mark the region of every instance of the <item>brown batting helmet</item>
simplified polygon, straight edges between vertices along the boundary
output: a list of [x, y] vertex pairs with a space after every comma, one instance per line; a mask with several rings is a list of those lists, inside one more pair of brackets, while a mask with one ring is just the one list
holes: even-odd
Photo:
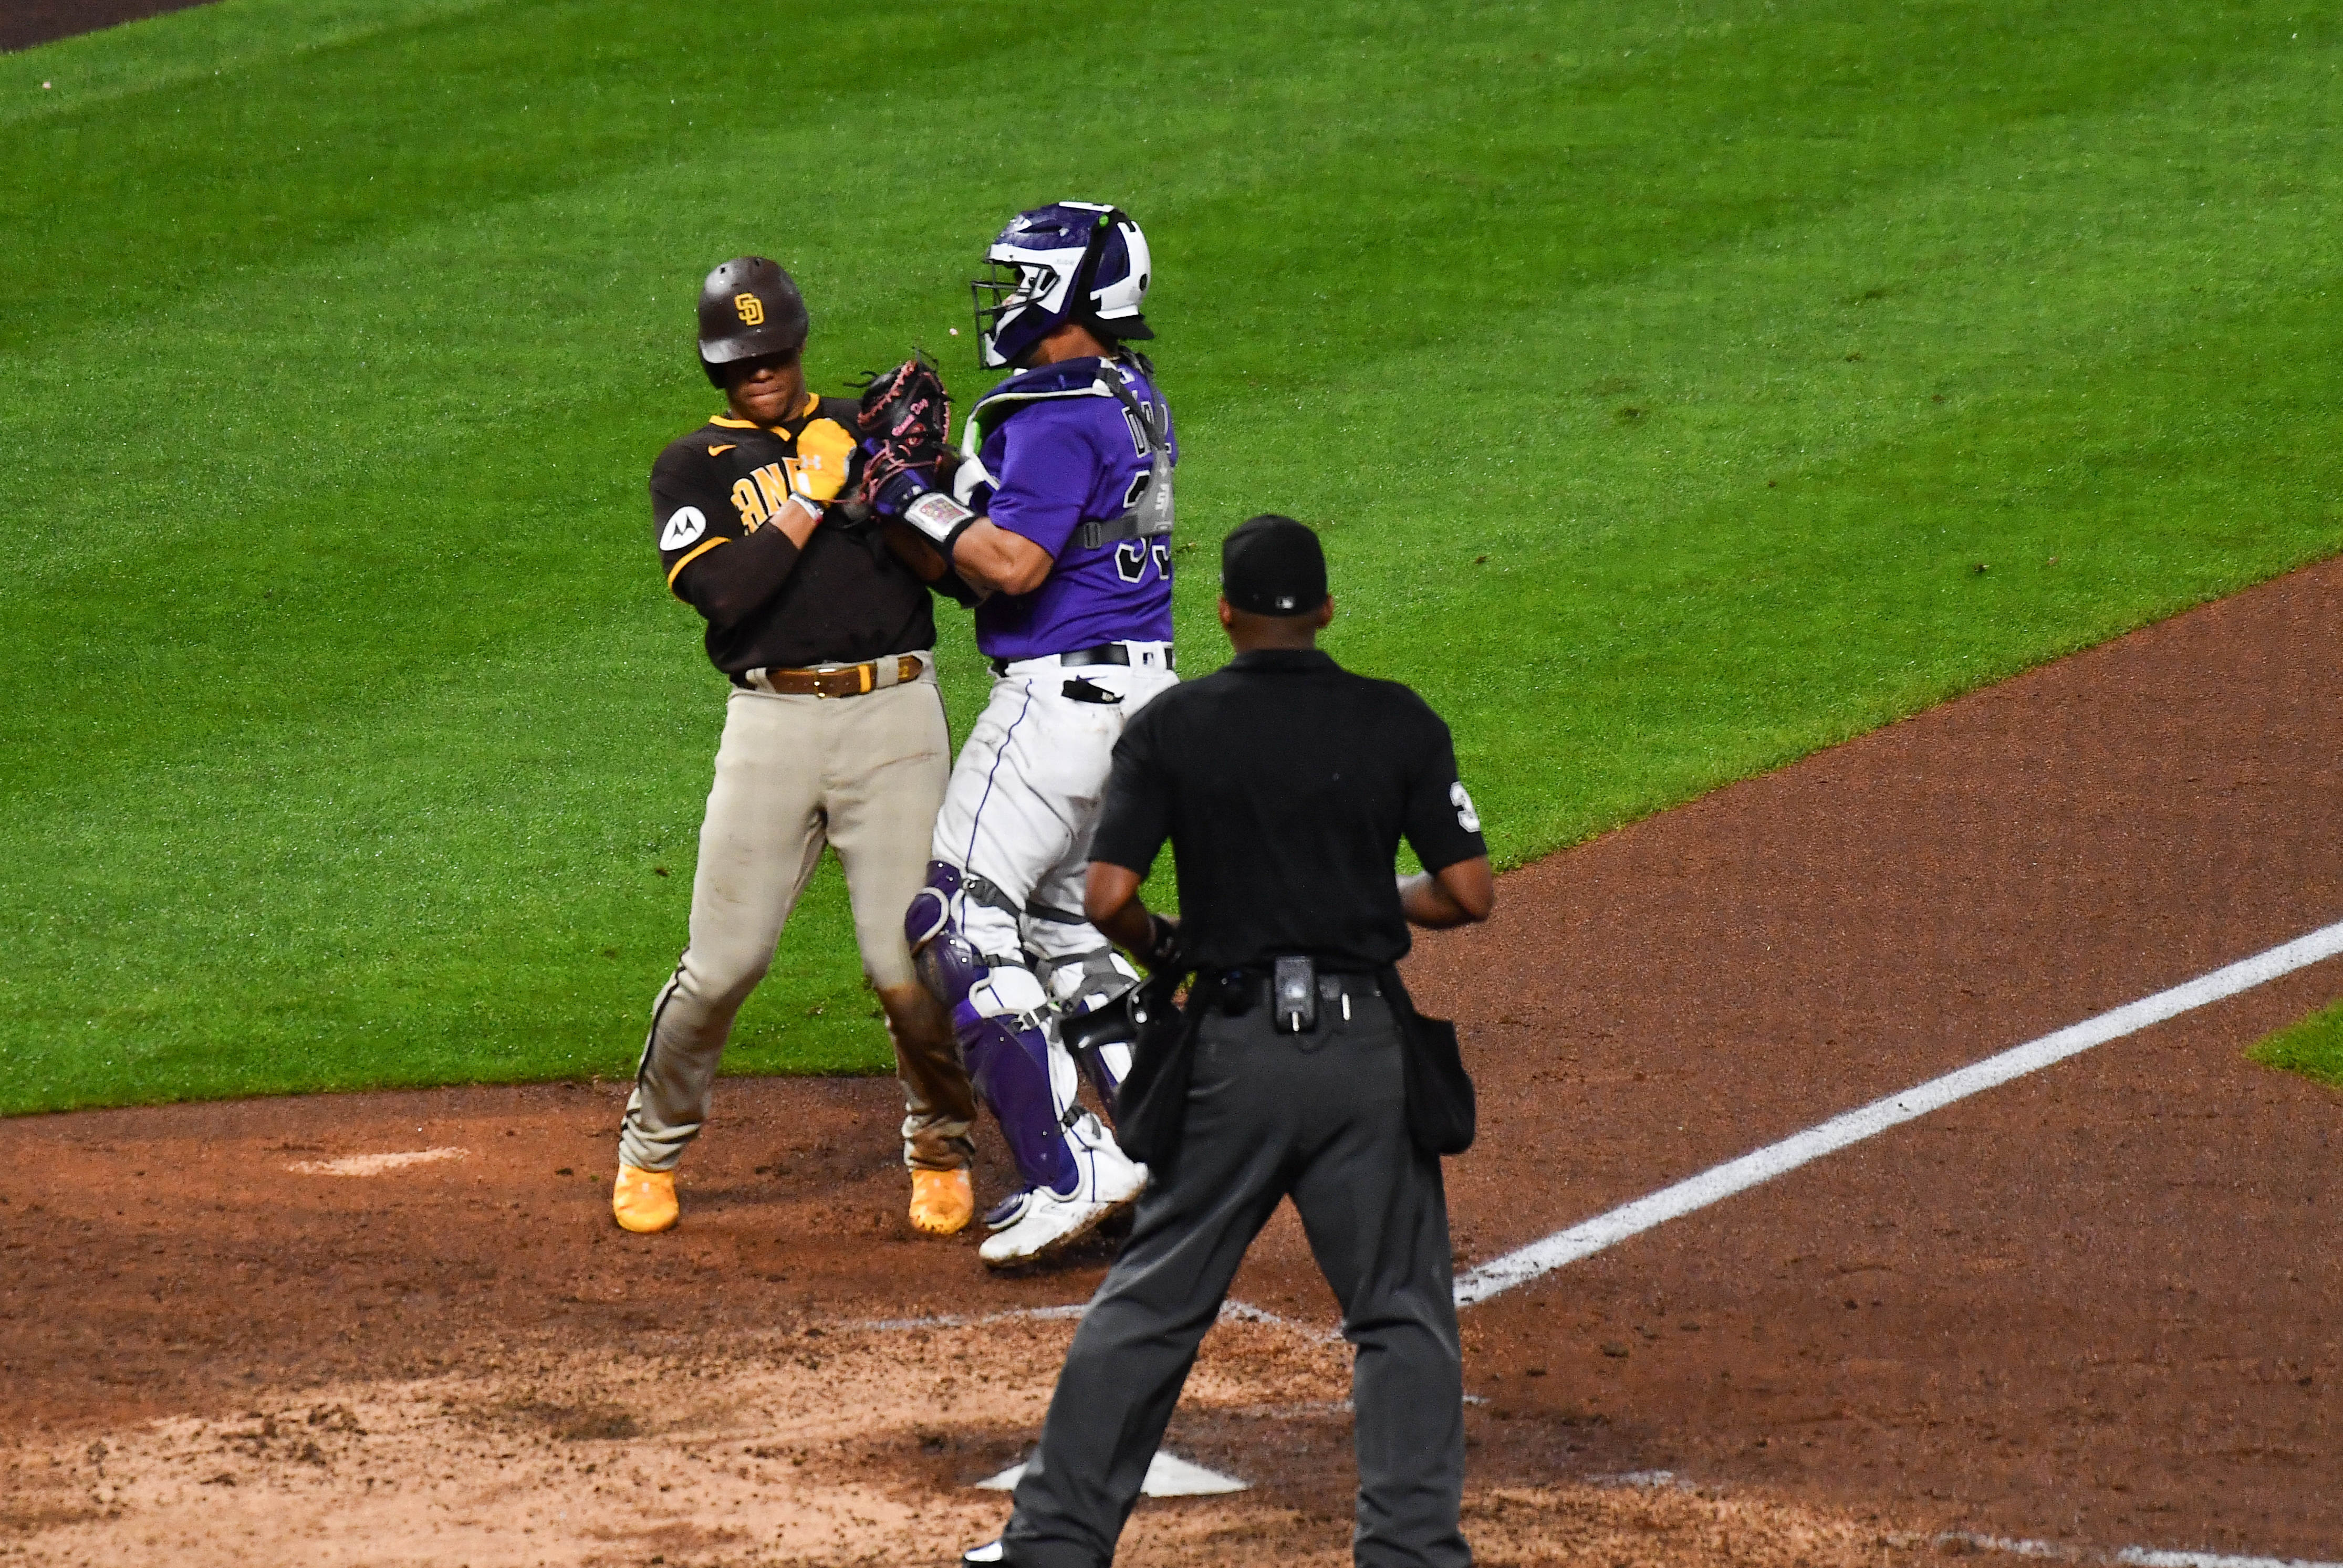
[[791, 276], [771, 260], [758, 256], [730, 259], [710, 272], [702, 286], [698, 309], [699, 358], [712, 384], [724, 386], [723, 367], [737, 361], [799, 351], [806, 338], [810, 320], [801, 297]]

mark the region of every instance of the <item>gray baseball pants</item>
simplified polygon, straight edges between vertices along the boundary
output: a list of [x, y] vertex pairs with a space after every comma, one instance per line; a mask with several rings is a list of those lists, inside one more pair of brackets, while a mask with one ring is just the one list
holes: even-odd
[[918, 680], [835, 699], [734, 689], [700, 835], [687, 950], [659, 997], [620, 1135], [620, 1161], [644, 1170], [671, 1170], [707, 1119], [712, 1083], [737, 1011], [770, 966], [784, 925], [828, 846], [837, 849], [846, 878], [858, 943], [895, 1049], [908, 1110], [902, 1131], [907, 1164], [938, 1170], [968, 1165], [975, 1101], [943, 1008], [915, 978], [903, 931], [904, 912], [924, 879], [931, 831], [950, 770], [950, 737], [930, 661]]
[[1353, 1345], [1358, 1490], [1353, 1551], [1361, 1568], [1454, 1568], [1472, 1560], [1458, 1525], [1463, 1468], [1461, 1362], [1442, 1172], [1437, 1158], [1417, 1151], [1405, 1131], [1400, 1035], [1389, 1008], [1364, 980], [1352, 980], [1352, 1020], [1322, 1004], [1320, 1030], [1297, 1036], [1274, 1033], [1265, 1004], [1240, 1016], [1208, 1015], [1199, 1037], [1182, 1149], [1139, 1203], [1133, 1232], [1076, 1332], [1037, 1448], [1014, 1493], [1014, 1513], [1002, 1536], [1010, 1562], [1022, 1568], [1091, 1568], [1109, 1563], [1203, 1335], [1213, 1322], [1245, 1250], [1282, 1198], [1292, 1197], [1317, 1262], [1342, 1307], [1342, 1333]]

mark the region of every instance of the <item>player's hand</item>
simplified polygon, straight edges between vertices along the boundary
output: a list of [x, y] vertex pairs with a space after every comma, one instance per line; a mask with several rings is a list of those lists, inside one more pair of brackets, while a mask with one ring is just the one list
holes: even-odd
[[882, 517], [898, 518], [922, 495], [937, 489], [933, 469], [917, 460], [910, 451], [883, 438], [871, 438], [862, 443], [866, 456], [862, 488], [863, 498]]
[[931, 543], [948, 565], [952, 563], [955, 543], [978, 519], [976, 514], [934, 486], [933, 471], [897, 443], [883, 438], [865, 441], [866, 460], [862, 495], [874, 512], [882, 518], [909, 525]]

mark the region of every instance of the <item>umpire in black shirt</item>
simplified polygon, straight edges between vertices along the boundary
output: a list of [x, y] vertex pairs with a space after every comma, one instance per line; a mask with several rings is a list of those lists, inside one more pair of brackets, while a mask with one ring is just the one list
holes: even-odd
[[[1413, 1016], [1392, 966], [1410, 947], [1409, 929], [1485, 920], [1494, 900], [1485, 847], [1443, 720], [1405, 686], [1346, 673], [1314, 641], [1333, 615], [1319, 540], [1302, 523], [1274, 516], [1250, 519], [1224, 543], [1220, 617], [1238, 654], [1222, 671], [1164, 692], [1131, 720], [1116, 748], [1087, 883], [1086, 914], [1141, 958], [1193, 969], [1192, 1050], [1175, 1153], [1158, 1159], [1131, 1236], [1079, 1328], [1003, 1537], [970, 1553], [966, 1561], [1056, 1568], [1108, 1564], [1188, 1372], [1248, 1246], [1282, 1198], [1292, 1198], [1353, 1347], [1358, 1491], [1353, 1553], [1363, 1568], [1471, 1562], [1458, 1525], [1463, 1461], [1461, 1365], [1441, 1164], [1410, 1135], [1402, 1022]], [[1173, 848], [1183, 920], [1177, 927], [1141, 905], [1137, 890], [1167, 838]], [[1404, 836], [1428, 874], [1395, 878], [1395, 850]]]

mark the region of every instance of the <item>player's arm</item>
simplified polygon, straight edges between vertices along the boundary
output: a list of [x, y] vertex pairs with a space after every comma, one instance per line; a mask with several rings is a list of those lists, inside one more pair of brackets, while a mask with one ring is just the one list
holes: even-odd
[[1153, 759], [1153, 730], [1142, 719], [1125, 729], [1115, 747], [1084, 885], [1084, 915], [1108, 938], [1129, 950], [1152, 971], [1172, 960], [1177, 944], [1178, 922], [1145, 909], [1139, 891], [1147, 871], [1170, 832], [1171, 805], [1166, 779]]
[[962, 468], [947, 494], [929, 469], [883, 449], [873, 455], [870, 492], [875, 508], [914, 530], [979, 593], [1027, 594], [1041, 587], [1079, 520], [1085, 490], [1098, 460], [1081, 430], [1061, 421], [1011, 424], [999, 483], [973, 461]]
[[718, 477], [667, 455], [654, 470], [650, 489], [655, 535], [669, 588], [719, 628], [731, 627], [766, 603], [788, 578], [821, 517], [819, 503], [795, 497], [769, 510], [752, 487], [737, 496], [724, 492]]
[[1493, 911], [1495, 893], [1490, 862], [1484, 855], [1443, 867], [1438, 872], [1401, 878], [1399, 883], [1403, 910], [1410, 923], [1431, 930], [1485, 921]]
[[934, 591], [970, 608], [988, 596], [976, 589], [947, 567], [940, 552], [924, 538], [899, 521], [880, 519], [881, 537], [890, 554], [920, 580]]
[[1088, 868], [1084, 897], [1084, 914], [1108, 939], [1134, 952], [1144, 952], [1152, 943], [1154, 916], [1142, 904], [1139, 892], [1143, 879], [1140, 872], [1104, 861], [1093, 860]]
[[946, 543], [900, 519], [890, 519], [884, 535], [891, 552], [918, 577], [955, 598], [947, 571], [973, 592], [970, 603], [996, 592], [1019, 594], [1031, 591], [1046, 578], [1053, 558], [1032, 541], [992, 524], [988, 517], [972, 517], [968, 527], [949, 538], [952, 552], [948, 568], [943, 552]]
[[889, 522], [887, 537], [891, 549], [925, 581], [937, 581], [948, 568], [980, 595], [1028, 593], [1041, 586], [1054, 559], [1040, 544], [1001, 527], [941, 490], [929, 487], [924, 475], [910, 468], [872, 488], [873, 506]]
[[1034, 591], [1047, 578], [1054, 558], [1036, 542], [995, 525], [989, 517], [979, 517], [955, 543], [951, 558], [953, 568], [964, 580], [985, 591], [1019, 595]]

